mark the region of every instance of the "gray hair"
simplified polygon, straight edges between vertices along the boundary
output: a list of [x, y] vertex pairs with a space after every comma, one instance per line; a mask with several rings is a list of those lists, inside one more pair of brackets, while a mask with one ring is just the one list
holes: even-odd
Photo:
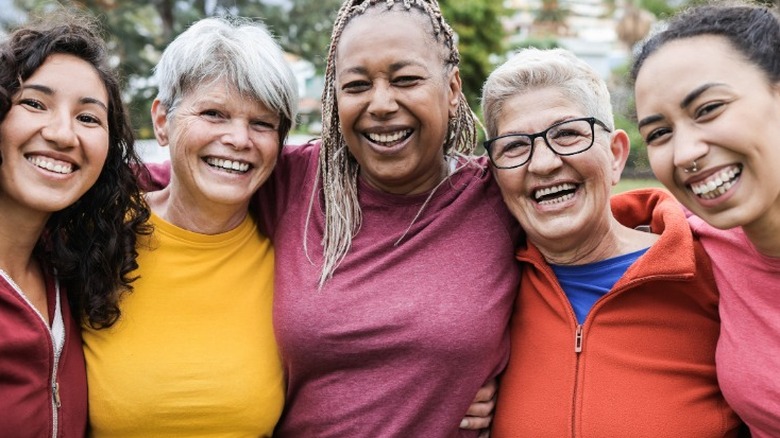
[[214, 17], [203, 19], [195, 23], [173, 40], [164, 51], [155, 69], [159, 89], [157, 97], [167, 109], [169, 116], [174, 112], [184, 96], [191, 92], [216, 81], [223, 80], [243, 95], [261, 102], [271, 110], [279, 113], [281, 120], [279, 130], [280, 146], [294, 125], [297, 113], [298, 97], [297, 82], [281, 48], [269, 32], [262, 24], [243, 18], [223, 18]]
[[488, 137], [494, 137], [498, 135], [497, 123], [506, 101], [517, 94], [543, 88], [553, 87], [557, 88], [583, 110], [585, 116], [596, 117], [608, 126], [609, 130], [615, 130], [610, 95], [605, 82], [593, 68], [567, 50], [558, 48], [545, 50], [529, 48], [520, 51], [491, 73], [483, 87], [482, 106]]

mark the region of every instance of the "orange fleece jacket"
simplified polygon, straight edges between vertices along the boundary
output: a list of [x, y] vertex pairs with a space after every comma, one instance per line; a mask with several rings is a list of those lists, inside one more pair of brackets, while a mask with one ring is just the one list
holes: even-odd
[[[579, 437], [588, 438], [625, 437], [692, 437], [699, 438], [736, 436], [739, 420], [723, 399], [716, 381], [715, 350], [719, 329], [718, 296], [709, 261], [699, 242], [694, 240], [681, 207], [668, 193], [657, 189], [635, 191], [613, 197], [612, 208], [615, 217], [626, 226], [650, 225], [653, 232], [661, 235], [660, 239], [630, 267], [609, 292], [595, 303], [582, 326], [578, 324], [570, 303], [551, 269], [535, 246], [531, 245], [517, 250], [517, 259], [522, 262], [523, 276], [511, 323], [511, 357], [500, 385], [492, 437]], [[578, 335], [581, 349], [575, 352]]]

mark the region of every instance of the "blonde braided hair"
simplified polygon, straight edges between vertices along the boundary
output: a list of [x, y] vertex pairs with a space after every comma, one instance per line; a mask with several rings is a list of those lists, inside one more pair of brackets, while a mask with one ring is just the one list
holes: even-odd
[[[323, 109], [322, 143], [316, 179], [322, 182], [325, 214], [325, 230], [322, 241], [323, 251], [323, 262], [319, 284], [320, 288], [330, 278], [351, 247], [352, 240], [360, 228], [362, 221], [362, 212], [358, 202], [357, 183], [359, 165], [348, 149], [341, 131], [335, 92], [336, 68], [335, 64], [336, 52], [343, 31], [352, 18], [365, 13], [368, 9], [383, 4], [391, 11], [396, 3], [402, 3], [405, 11], [419, 10], [429, 18], [433, 28], [433, 35], [447, 53], [444, 60], [445, 66], [458, 66], [460, 59], [454, 33], [443, 18], [437, 0], [347, 0], [340, 7], [334, 25], [327, 59], [324, 88], [322, 97]], [[456, 113], [448, 122], [448, 130], [443, 149], [444, 155], [448, 157], [472, 155], [477, 144], [477, 120], [464, 95], [460, 92]], [[307, 233], [315, 198], [318, 194], [318, 187], [316, 183], [310, 202], [306, 223]], [[304, 236], [304, 247], [308, 255], [307, 240]]]

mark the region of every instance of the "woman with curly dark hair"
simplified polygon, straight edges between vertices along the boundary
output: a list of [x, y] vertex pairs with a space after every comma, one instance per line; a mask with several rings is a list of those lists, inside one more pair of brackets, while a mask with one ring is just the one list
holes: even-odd
[[83, 437], [87, 418], [87, 395], [85, 369], [79, 329], [81, 323], [94, 327], [109, 327], [118, 317], [117, 297], [132, 286], [129, 273], [136, 268], [136, 235], [148, 233], [146, 224], [149, 214], [130, 166], [140, 162], [133, 148], [133, 136], [121, 100], [119, 83], [109, 64], [109, 53], [91, 18], [60, 12], [17, 29], [0, 44], [0, 228], [0, 394], [0, 430], [12, 437]]

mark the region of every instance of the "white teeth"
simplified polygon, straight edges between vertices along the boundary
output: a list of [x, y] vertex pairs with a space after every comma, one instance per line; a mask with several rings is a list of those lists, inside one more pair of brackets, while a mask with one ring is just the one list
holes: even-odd
[[249, 164], [235, 160], [236, 161], [222, 159], [213, 157], [209, 157], [205, 160], [210, 166], [219, 168], [227, 170], [236, 171], [240, 173], [245, 173], [249, 168]]
[[741, 173], [741, 169], [737, 166], [731, 166], [702, 181], [689, 185], [693, 193], [705, 199], [712, 199], [721, 195], [733, 186]]
[[73, 172], [73, 165], [69, 163], [59, 162], [59, 161], [55, 163], [53, 160], [40, 156], [32, 156], [27, 158], [28, 161], [37, 167], [51, 171], [55, 173], [64, 174], [69, 174]]
[[[572, 190], [576, 189], [576, 185], [569, 183], [564, 183], [554, 186], [548, 187], [541, 189], [535, 191], [533, 195], [534, 199], [538, 201], [542, 197], [568, 190]], [[540, 203], [547, 203], [560, 202], [560, 200], [566, 200], [572, 198], [573, 194], [568, 195], [559, 197], [552, 200], [540, 201]]]
[[568, 200], [573, 198], [575, 194], [573, 193], [569, 193], [562, 196], [553, 198], [552, 199], [542, 200], [538, 202], [541, 205], [550, 205], [559, 203], [564, 202]]
[[366, 133], [367, 137], [372, 141], [376, 143], [384, 143], [386, 144], [396, 142], [402, 139], [411, 133], [410, 129], [399, 131], [393, 133]]

